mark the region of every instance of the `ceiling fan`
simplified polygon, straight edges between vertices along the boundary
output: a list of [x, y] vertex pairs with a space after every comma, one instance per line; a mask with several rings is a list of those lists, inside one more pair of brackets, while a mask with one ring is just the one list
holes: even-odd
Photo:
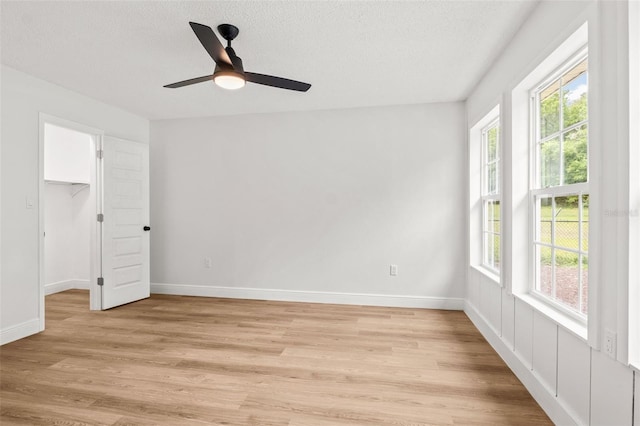
[[290, 90], [306, 92], [311, 86], [310, 84], [284, 78], [244, 71], [241, 58], [237, 56], [230, 43], [238, 35], [239, 30], [236, 26], [229, 24], [221, 24], [217, 28], [222, 37], [227, 41], [227, 48], [223, 46], [212, 29], [208, 26], [193, 22], [189, 22], [191, 27], [205, 49], [213, 59], [216, 65], [213, 74], [165, 85], [166, 88], [177, 88], [213, 80], [215, 84], [223, 88], [232, 90], [244, 87], [246, 82], [250, 82]]

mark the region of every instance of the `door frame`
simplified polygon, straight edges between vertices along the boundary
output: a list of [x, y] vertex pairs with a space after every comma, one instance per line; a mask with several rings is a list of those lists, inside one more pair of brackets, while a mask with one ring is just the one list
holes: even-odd
[[[88, 134], [91, 138], [91, 150], [95, 153], [102, 148], [102, 143], [104, 134], [103, 130], [65, 119], [40, 112], [39, 117], [39, 176], [38, 199], [38, 212], [39, 222], [38, 226], [39, 236], [39, 305], [40, 329], [45, 330], [45, 276], [44, 231], [45, 193], [44, 164], [44, 150], [45, 124], [49, 124]], [[95, 154], [94, 161], [90, 161], [90, 186], [89, 205], [90, 215], [96, 220], [90, 220], [90, 240], [89, 244], [90, 254], [90, 273], [89, 278], [90, 310], [101, 310], [101, 292], [97, 282], [101, 269], [101, 230], [97, 221], [97, 215], [101, 210], [102, 199], [101, 195], [101, 162]]]

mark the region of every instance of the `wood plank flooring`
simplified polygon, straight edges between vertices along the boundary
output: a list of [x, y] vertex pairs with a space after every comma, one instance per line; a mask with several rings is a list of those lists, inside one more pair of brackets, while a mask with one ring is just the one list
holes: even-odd
[[551, 425], [551, 421], [462, 312], [153, 295], [149, 299], [103, 312], [89, 312], [88, 291], [71, 290], [46, 297], [46, 332], [0, 347], [0, 424], [7, 425], [316, 425], [321, 426], [366, 425]]

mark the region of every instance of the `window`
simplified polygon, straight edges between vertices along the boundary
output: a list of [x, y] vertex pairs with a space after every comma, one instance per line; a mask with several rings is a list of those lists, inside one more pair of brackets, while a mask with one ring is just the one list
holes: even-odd
[[588, 67], [587, 52], [585, 47], [555, 72], [549, 76], [531, 92], [532, 112], [533, 177], [530, 192], [532, 213], [534, 276], [532, 292], [577, 319], [586, 320], [588, 300], [589, 192], [588, 147]]
[[482, 130], [482, 176], [481, 180], [482, 216], [482, 265], [495, 273], [499, 273], [500, 267], [500, 234], [501, 230], [500, 197], [500, 147], [499, 120], [496, 118]]
[[501, 251], [501, 221], [501, 209], [500, 198], [502, 174], [501, 169], [500, 116], [500, 106], [496, 105], [469, 128], [469, 258], [471, 266], [490, 280], [500, 285]]

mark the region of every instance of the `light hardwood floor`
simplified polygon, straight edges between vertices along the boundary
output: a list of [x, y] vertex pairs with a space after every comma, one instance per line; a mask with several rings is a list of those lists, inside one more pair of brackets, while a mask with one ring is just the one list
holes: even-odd
[[46, 332], [6, 345], [0, 349], [0, 425], [26, 424], [153, 425], [392, 425], [452, 424], [457, 425], [551, 425], [550, 420], [462, 312], [152, 295], [149, 299], [103, 312], [89, 312], [88, 291], [71, 290], [46, 297]]

